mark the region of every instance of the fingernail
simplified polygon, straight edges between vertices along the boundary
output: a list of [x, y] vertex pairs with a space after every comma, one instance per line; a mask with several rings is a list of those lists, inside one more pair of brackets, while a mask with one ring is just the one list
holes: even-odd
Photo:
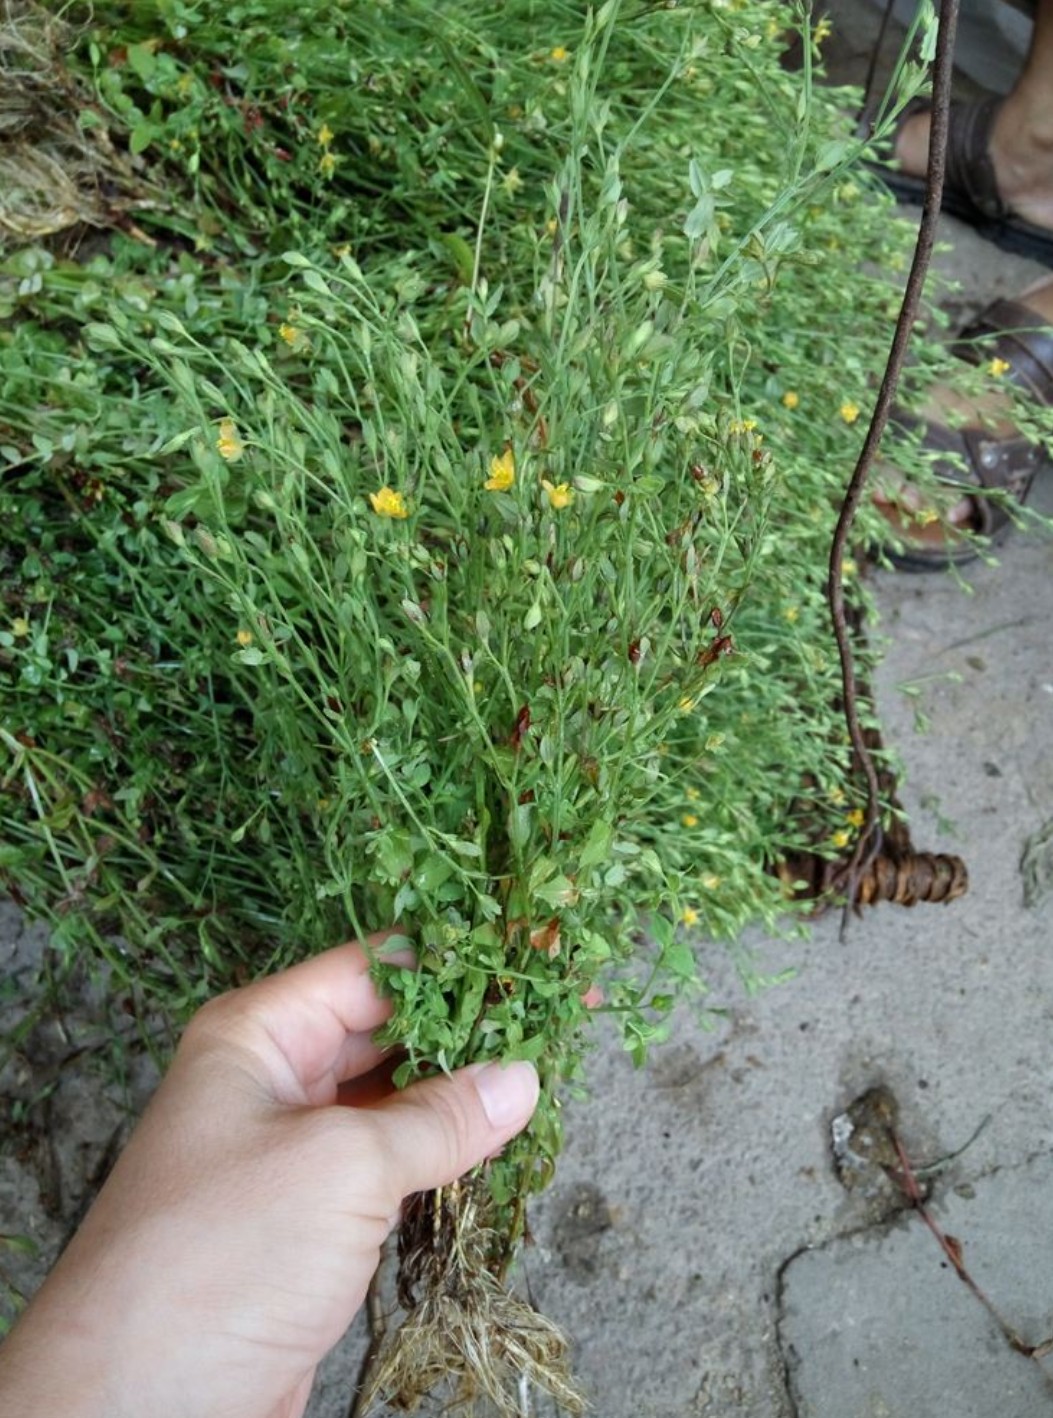
[[514, 1124], [522, 1124], [530, 1117], [537, 1103], [539, 1092], [539, 1080], [535, 1067], [528, 1061], [515, 1061], [507, 1064], [495, 1063], [474, 1066], [472, 1070], [474, 1082], [488, 1120], [495, 1129], [504, 1129]]

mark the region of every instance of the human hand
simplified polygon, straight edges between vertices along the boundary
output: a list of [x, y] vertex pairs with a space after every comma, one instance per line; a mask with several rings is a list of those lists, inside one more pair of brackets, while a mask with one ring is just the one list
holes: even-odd
[[[355, 942], [210, 1002], [192, 1020], [162, 1083], [90, 1213], [0, 1352], [0, 1409], [30, 1418], [301, 1418], [317, 1364], [344, 1332], [360, 1306], [405, 1196], [452, 1182], [524, 1128], [537, 1102], [537, 1075], [530, 1064], [472, 1066], [356, 1105], [352, 1080], [365, 1078], [385, 1057], [371, 1036], [391, 1012], [369, 979], [367, 953]], [[383, 954], [383, 935], [369, 942]]]

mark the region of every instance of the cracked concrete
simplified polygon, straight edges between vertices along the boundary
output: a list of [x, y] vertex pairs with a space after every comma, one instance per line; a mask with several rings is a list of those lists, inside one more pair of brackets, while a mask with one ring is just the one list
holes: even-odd
[[[835, 1238], [816, 1250], [798, 1252], [784, 1269], [778, 1325], [794, 1418], [890, 1418], [897, 1414], [932, 1415], [953, 1412], [956, 1418], [1028, 1418], [1053, 1410], [1053, 1372], [1048, 1355], [1033, 1359], [1013, 1350], [996, 1320], [959, 1279], [919, 1217], [914, 1213], [900, 1221]], [[1000, 1168], [944, 1195], [937, 1207], [941, 1226], [961, 1243], [969, 1273], [1025, 1345], [1041, 1345], [1053, 1335], [1053, 1233], [1049, 1225], [1053, 1192], [1053, 1154], [1046, 1152], [1012, 1166]]]

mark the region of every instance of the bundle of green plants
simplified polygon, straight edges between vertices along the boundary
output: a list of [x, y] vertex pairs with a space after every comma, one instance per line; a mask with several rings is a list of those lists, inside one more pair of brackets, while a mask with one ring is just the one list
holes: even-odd
[[[409, 1208], [402, 1228], [400, 1294], [409, 1314], [375, 1381], [406, 1406], [442, 1382], [515, 1413], [524, 1377], [576, 1409], [561, 1336], [504, 1288], [531, 1195], [550, 1180], [561, 1145], [560, 1096], [579, 1085], [595, 1009], [613, 1016], [640, 1059], [679, 999], [705, 996], [699, 940], [724, 940], [758, 984], [739, 939], [748, 924], [781, 929], [794, 907], [777, 865], [801, 851], [843, 852], [862, 819], [862, 791], [853, 777], [824, 588], [831, 531], [881, 365], [912, 236], [862, 174], [839, 95], [812, 87], [808, 20], [777, 3], [573, 6], [311, 7], [158, 3], [96, 8], [71, 62], [100, 122], [125, 138], [153, 190], [185, 181], [181, 199], [136, 212], [136, 229], [78, 257], [29, 247], [0, 266], [0, 514], [4, 609], [0, 626], [1, 880], [30, 909], [52, 919], [57, 971], [104, 963], [112, 991], [138, 1018], [180, 1021], [212, 992], [345, 938], [393, 924], [416, 944], [417, 971], [376, 967], [396, 1006], [385, 1037], [404, 1052], [395, 1083], [486, 1058], [533, 1058], [543, 1094], [532, 1128], [473, 1178]], [[805, 31], [805, 70], [780, 68], [781, 37], [795, 23]], [[847, 563], [852, 599], [864, 605], [857, 565]]]

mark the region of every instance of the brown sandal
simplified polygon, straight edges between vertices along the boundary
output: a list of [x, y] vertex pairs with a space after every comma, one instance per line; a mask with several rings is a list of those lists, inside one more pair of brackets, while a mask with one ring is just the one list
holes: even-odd
[[[985, 428], [974, 426], [957, 429], [902, 413], [895, 417], [901, 428], [921, 428], [924, 447], [937, 454], [934, 468], [944, 483], [961, 486], [971, 502], [970, 519], [962, 530], [997, 541], [1008, 532], [1014, 521], [1001, 500], [994, 501], [982, 495], [969, 496], [971, 489], [1005, 491], [1021, 506], [1026, 500], [1038, 470], [1052, 465], [1047, 449], [1019, 436], [997, 439]], [[984, 359], [1000, 359], [1008, 364], [1007, 374], [1041, 404], [1053, 405], [1053, 326], [1045, 324], [1035, 312], [1014, 301], [999, 300], [989, 305], [950, 347], [955, 355], [977, 366]], [[896, 566], [909, 570], [936, 570], [967, 562], [978, 556], [972, 538], [939, 529], [939, 539], [926, 545], [918, 523], [894, 510], [894, 504], [884, 502], [882, 508], [904, 538], [904, 549], [885, 553]], [[968, 471], [963, 473], [958, 458]]]
[[[941, 210], [975, 227], [980, 235], [1003, 249], [1053, 266], [1053, 231], [1028, 222], [1012, 213], [999, 193], [989, 150], [991, 130], [1003, 99], [993, 96], [978, 101], [953, 103], [950, 110], [945, 176]], [[924, 202], [926, 179], [905, 173], [883, 162], [875, 167], [885, 185], [902, 201], [920, 205]], [[907, 120], [932, 108], [927, 99], [915, 99], [904, 108], [890, 142], [890, 153], [894, 153], [899, 134]]]

